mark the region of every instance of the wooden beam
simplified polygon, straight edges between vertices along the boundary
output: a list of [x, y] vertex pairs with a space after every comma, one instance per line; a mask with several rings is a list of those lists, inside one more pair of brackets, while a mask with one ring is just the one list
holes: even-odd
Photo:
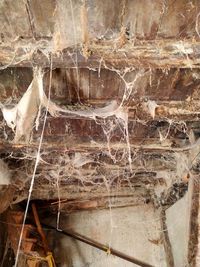
[[15, 186], [11, 185], [7, 185], [9, 186], [3, 186], [3, 189], [1, 185], [0, 194], [0, 214], [4, 212], [9, 206], [12, 203], [16, 190]]
[[[74, 200], [72, 201], [78, 200], [87, 201], [91, 199], [98, 198], [122, 198], [122, 202], [120, 201], [119, 207], [122, 203], [124, 198], [124, 205], [137, 205], [144, 204], [147, 199], [150, 199], [148, 192], [142, 188], [137, 188], [137, 190], [132, 190], [134, 189], [129, 187], [112, 189], [109, 191], [105, 187], [100, 189], [98, 188], [95, 190], [89, 190], [92, 188], [85, 188], [85, 192], [80, 190], [76, 187], [62, 186], [58, 194], [58, 188], [55, 186], [49, 186], [48, 185], [41, 187], [34, 187], [32, 194], [31, 199], [40, 200], [50, 201], [59, 199], [59, 195], [62, 199], [66, 199], [69, 201]], [[16, 191], [13, 197], [15, 200], [14, 202], [15, 204], [27, 199], [28, 188], [24, 188], [20, 191]], [[107, 207], [106, 200], [105, 203], [100, 206], [102, 207]]]
[[118, 69], [131, 67], [132, 68], [159, 68], [163, 69], [176, 68], [200, 68], [200, 42], [192, 39], [188, 39], [186, 40], [167, 40], [143, 41], [127, 40], [126, 44], [120, 47], [112, 41], [91, 41], [88, 45], [88, 58], [84, 58], [81, 44], [76, 47], [68, 47], [58, 53], [58, 51], [54, 52], [51, 40], [40, 41], [26, 40], [18, 40], [10, 46], [0, 45], [0, 60], [1, 70], [12, 66], [19, 67], [32, 67], [35, 65], [39, 65], [45, 68], [49, 68], [50, 66], [49, 54], [52, 54], [53, 68], [76, 68], [77, 66], [80, 68], [114, 68]]
[[[107, 153], [108, 151], [106, 142], [95, 143], [91, 142], [92, 143], [86, 142], [81, 142], [80, 144], [66, 143], [63, 144], [55, 142], [48, 142], [48, 139], [47, 142], [43, 142], [42, 151], [50, 152], [57, 151], [58, 153], [77, 152], [93, 153], [94, 152], [99, 153], [103, 151]], [[173, 147], [170, 145], [165, 145], [161, 146], [160, 142], [146, 142], [130, 144], [131, 151], [136, 151], [134, 150], [153, 153], [161, 153], [167, 152], [165, 153], [184, 152], [188, 152], [194, 146], [188, 145], [181, 147]], [[29, 151], [34, 150], [38, 148], [38, 142], [33, 142], [28, 144], [24, 143], [19, 143], [15, 144], [2, 142], [0, 144], [0, 152], [2, 153], [21, 152], [22, 154], [29, 150]], [[126, 147], [126, 143], [122, 142], [123, 143], [113, 142], [110, 145], [110, 149], [114, 151], [123, 151]]]
[[200, 184], [199, 175], [198, 175], [191, 182], [192, 191], [191, 202], [191, 212], [190, 217], [191, 215], [190, 222], [190, 232], [189, 247], [188, 256], [189, 266], [197, 267], [200, 266]]
[[140, 192], [135, 191], [135, 195], [123, 196], [118, 196], [112, 197], [108, 196], [102, 197], [98, 197], [87, 199], [80, 199], [72, 200], [68, 199], [54, 200], [49, 201], [45, 203], [45, 200], [40, 206], [40, 211], [42, 211], [48, 209], [53, 213], [57, 213], [59, 207], [59, 210], [63, 213], [68, 213], [68, 214], [76, 211], [85, 210], [91, 210], [107, 208], [111, 207], [112, 209], [115, 208], [133, 206], [141, 205], [145, 203], [146, 203], [148, 197], [144, 195]]
[[[165, 102], [163, 101], [158, 103], [155, 113], [155, 118], [153, 119], [147, 111], [139, 103], [129, 108], [128, 115], [129, 142], [132, 149], [154, 150], [165, 151], [175, 151], [190, 150], [190, 143], [188, 137], [191, 128], [197, 136], [199, 136], [200, 130], [199, 122], [200, 112], [199, 113], [200, 108], [199, 101], [183, 101]], [[65, 116], [61, 114], [59, 117], [55, 117], [48, 116], [44, 134], [44, 138], [43, 147], [48, 150], [54, 150], [55, 148], [59, 151], [93, 151], [95, 148], [97, 151], [107, 147], [108, 142], [106, 134], [104, 133], [105, 119], [101, 124], [99, 118], [98, 123], [93, 119], [77, 116], [76, 117], [69, 114]], [[110, 117], [107, 119], [108, 123], [112, 120], [113, 130], [110, 131], [109, 142], [111, 149], [123, 149], [127, 146], [126, 137], [122, 130], [123, 125], [119, 124], [119, 122], [115, 120], [115, 117]], [[25, 144], [22, 139], [18, 144], [14, 144], [7, 141], [3, 131], [0, 135], [0, 150], [5, 149], [12, 150], [10, 149], [19, 150], [27, 147], [32, 148], [37, 148], [38, 143], [41, 133], [41, 128], [43, 124], [42, 119], [38, 131], [33, 130], [33, 139], [29, 144]], [[14, 134], [9, 127], [5, 127], [6, 133], [10, 142], [14, 139]], [[164, 141], [161, 141], [160, 134], [164, 137]]]

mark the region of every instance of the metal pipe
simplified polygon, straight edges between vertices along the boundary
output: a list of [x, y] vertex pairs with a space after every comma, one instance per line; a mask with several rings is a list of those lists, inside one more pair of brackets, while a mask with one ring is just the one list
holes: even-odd
[[154, 267], [154, 266], [129, 256], [121, 252], [104, 245], [91, 239], [81, 235], [75, 232], [67, 230], [59, 230], [55, 227], [49, 225], [43, 224], [42, 225], [46, 228], [52, 230], [56, 230], [57, 232], [75, 239], [82, 242], [99, 249], [103, 251], [113, 255], [130, 262], [142, 267]]

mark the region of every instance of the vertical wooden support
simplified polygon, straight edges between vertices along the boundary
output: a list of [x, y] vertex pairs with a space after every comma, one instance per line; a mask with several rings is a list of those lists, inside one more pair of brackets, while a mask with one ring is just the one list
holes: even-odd
[[192, 194], [191, 203], [190, 232], [189, 242], [188, 253], [188, 258], [189, 266], [191, 267], [195, 267], [200, 266], [200, 178], [196, 176], [197, 177], [192, 178]]

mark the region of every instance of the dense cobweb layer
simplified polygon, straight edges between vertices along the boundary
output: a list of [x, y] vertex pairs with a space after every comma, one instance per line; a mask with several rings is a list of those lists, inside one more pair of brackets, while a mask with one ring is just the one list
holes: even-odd
[[[126, 103], [137, 93], [136, 84], [149, 72], [142, 70], [138, 71], [132, 80], [126, 78], [126, 74], [130, 73], [133, 69], [118, 70], [112, 69], [122, 80], [125, 86], [124, 93], [120, 101], [112, 101], [108, 103], [102, 108], [84, 108], [73, 110], [61, 107], [54, 103], [46, 96], [43, 86], [44, 71], [40, 68], [36, 66], [33, 70], [33, 80], [19, 102], [11, 108], [4, 105], [1, 106], [4, 118], [8, 126], [14, 131], [15, 135], [14, 141], [16, 144], [21, 141], [30, 142], [30, 138], [34, 127], [37, 131], [41, 120], [42, 110], [46, 109], [51, 116], [55, 117], [68, 115], [68, 116], [89, 118], [93, 120], [102, 127], [106, 140], [107, 147], [101, 147], [101, 153], [110, 157], [111, 161], [110, 163], [100, 160], [91, 154], [85, 155], [79, 153], [75, 153], [74, 158], [67, 155], [62, 154], [62, 164], [55, 162], [49, 162], [49, 154], [45, 161], [43, 156], [40, 152], [39, 161], [43, 167], [46, 163], [48, 169], [47, 173], [41, 167], [41, 172], [38, 176], [40, 180], [45, 176], [51, 185], [55, 185], [59, 191], [58, 184], [67, 184], [75, 180], [79, 181], [78, 184], [78, 190], [86, 190], [88, 184], [97, 189], [104, 187], [110, 192], [110, 188], [123, 186], [125, 183], [134, 191], [132, 183], [138, 174], [146, 171], [145, 160], [141, 157], [139, 168], [136, 164], [138, 156], [138, 149], [133, 150], [130, 145], [128, 124], [129, 120], [128, 116], [129, 110]], [[167, 162], [172, 165], [177, 161], [177, 170], [170, 173], [158, 170], [156, 175], [155, 169], [147, 169], [148, 175], [156, 176], [159, 182], [160, 177], [165, 180], [166, 186], [154, 186], [156, 197], [160, 198], [163, 192], [175, 182], [180, 181], [190, 172], [191, 165], [188, 160], [187, 155], [182, 151], [183, 156], [179, 157], [179, 153], [177, 149], [177, 156], [160, 159], [163, 163]], [[158, 106], [155, 101], [148, 100], [143, 103], [143, 109], [154, 119], [155, 115], [155, 111]], [[164, 143], [170, 134], [170, 130], [174, 122], [170, 119], [168, 130], [164, 133], [159, 130], [160, 142]], [[113, 148], [112, 139], [117, 128], [122, 136], [118, 143], [118, 147]], [[189, 148], [198, 147], [198, 143], [193, 139], [193, 145]], [[35, 154], [34, 153], [25, 156], [29, 158], [35, 159]], [[198, 155], [198, 148], [190, 160]], [[123, 160], [123, 165], [112, 168], [117, 162], [118, 166]], [[87, 166], [91, 166], [91, 172], [87, 170]], [[59, 173], [57, 167], [61, 170]], [[104, 170], [109, 170], [108, 173]], [[67, 177], [65, 173], [69, 174]]]
[[[129, 112], [127, 103], [134, 98], [137, 88], [136, 84], [142, 80], [147, 73], [151, 73], [151, 69], [147, 70], [140, 69], [133, 79], [127, 79], [127, 74], [133, 70], [132, 68], [126, 68], [121, 70], [108, 67], [102, 58], [99, 63], [98, 75], [101, 76], [101, 66], [114, 72], [120, 78], [124, 85], [124, 92], [122, 98], [118, 101], [115, 100], [105, 104], [103, 108], [84, 108], [73, 110], [62, 107], [56, 104], [50, 99], [50, 95], [46, 96], [43, 86], [43, 81], [44, 71], [39, 67], [33, 68], [33, 79], [27, 90], [17, 105], [9, 106], [1, 104], [2, 113], [7, 126], [11, 128], [14, 133], [14, 138], [13, 143], [17, 144], [25, 141], [28, 147], [30, 141], [33, 129], [38, 130], [43, 118], [45, 109], [45, 118], [46, 120], [48, 112], [52, 117], [61, 117], [68, 115], [81, 118], [82, 117], [91, 119], [101, 126], [106, 139], [106, 146], [100, 146], [100, 152], [94, 154], [77, 152], [69, 154], [68, 152], [60, 154], [54, 161], [55, 156], [42, 148], [42, 143], [43, 137], [41, 134], [39, 147], [37, 152], [28, 149], [22, 153], [23, 160], [32, 163], [23, 166], [19, 171], [27, 177], [28, 186], [31, 179], [31, 186], [29, 189], [29, 200], [30, 200], [33, 184], [38, 183], [42, 187], [43, 182], [49, 183], [49, 188], [56, 190], [59, 202], [58, 206], [57, 229], [59, 225], [61, 206], [60, 201], [62, 196], [61, 191], [66, 184], [69, 188], [74, 182], [77, 192], [92, 190], [97, 191], [106, 188], [107, 194], [110, 198], [109, 206], [110, 226], [111, 231], [109, 246], [111, 246], [113, 225], [112, 214], [112, 190], [114, 187], [118, 190], [125, 185], [130, 188], [133, 194], [135, 191], [134, 185], [142, 185], [148, 191], [152, 193], [151, 197], [155, 199], [155, 205], [161, 206], [161, 200], [167, 200], [174, 197], [174, 192], [168, 192], [175, 182], [183, 182], [187, 185], [187, 179], [195, 160], [198, 156], [200, 147], [199, 140], [196, 140], [194, 136], [188, 134], [190, 141], [190, 145], [185, 149], [172, 148], [173, 156], [167, 153], [156, 160], [167, 169], [163, 171], [163, 167], [155, 173], [154, 165], [149, 167], [151, 161], [140, 150], [140, 148], [133, 149], [130, 144], [129, 127]], [[82, 8], [81, 19], [84, 30], [77, 28], [73, 1], [70, 1], [69, 11], [72, 21], [72, 26], [73, 38], [68, 38], [68, 25], [64, 25], [60, 20], [56, 22], [55, 33], [53, 37], [53, 42], [47, 49], [43, 49], [43, 42], [37, 42], [29, 48], [29, 54], [27, 53], [26, 58], [30, 57], [38, 48], [48, 59], [50, 51], [58, 52], [71, 45], [70, 40], [76, 49], [74, 65], [76, 69], [77, 88], [76, 89], [79, 100], [80, 100], [78, 93], [80, 80], [79, 79], [79, 71], [77, 49], [80, 42], [82, 42], [82, 49], [81, 53], [87, 58], [89, 52], [87, 48], [88, 44], [87, 20], [85, 4]], [[159, 131], [159, 136], [160, 146], [164, 146], [170, 138], [170, 131], [172, 126], [180, 123], [167, 118], [162, 118], [169, 123], [167, 131]], [[147, 99], [142, 104], [145, 111], [154, 119], [158, 105], [155, 101]], [[7, 167], [3, 161], [0, 163], [0, 171], [3, 175], [0, 180], [0, 184], [9, 184], [11, 181], [10, 174]], [[179, 43], [176, 50], [185, 56], [189, 67], [191, 67], [191, 61], [188, 55], [192, 52], [186, 49], [183, 43]], [[121, 22], [121, 35], [117, 37], [114, 46], [115, 48], [123, 42], [126, 30]], [[117, 147], [113, 150], [112, 138], [115, 134], [116, 129], [120, 130], [121, 138]], [[62, 4], [58, 4], [56, 12], [60, 13], [60, 17], [65, 17], [64, 8], [62, 8]], [[153, 176], [143, 180], [143, 175], [139, 176], [140, 181], [136, 181], [138, 174], [143, 172]], [[199, 14], [197, 14], [195, 29], [198, 35]], [[125, 11], [125, 1], [123, 1], [122, 16], [122, 21]], [[165, 11], [165, 1], [163, 1], [163, 14]], [[19, 49], [27, 49], [27, 47], [23, 46]], [[45, 119], [43, 123], [43, 130], [45, 128]], [[110, 34], [116, 36], [115, 31]], [[1, 68], [8, 68], [9, 64]], [[179, 109], [172, 112], [179, 113]], [[14, 153], [10, 158], [15, 158]], [[24, 61], [22, 57], [19, 62]], [[27, 211], [29, 203], [27, 201]], [[162, 229], [163, 233], [167, 229]], [[148, 170], [152, 170], [151, 174]], [[163, 192], [165, 196], [162, 198]], [[21, 243], [19, 242], [19, 250]]]
[[[70, 157], [66, 154], [61, 155], [57, 162], [48, 163], [48, 158], [42, 162], [44, 157], [39, 149], [37, 155], [27, 156], [33, 159], [36, 158], [36, 164], [34, 167], [31, 183], [32, 188], [35, 181], [35, 176], [39, 181], [43, 175], [55, 189], [59, 200], [57, 220], [57, 228], [59, 228], [61, 205], [60, 205], [62, 185], [72, 183], [75, 178], [78, 182], [78, 190], [88, 190], [88, 184], [97, 191], [105, 187], [109, 196], [114, 186], [120, 189], [125, 184], [129, 186], [133, 193], [135, 189], [132, 182], [134, 178], [135, 174], [133, 167], [138, 156], [137, 150], [133, 151], [130, 145], [128, 123], [128, 109], [126, 104], [134, 94], [135, 83], [147, 73], [143, 70], [139, 71], [132, 81], [126, 81], [126, 75], [130, 70], [124, 70], [124, 72], [117, 70], [111, 70], [117, 73], [124, 83], [125, 87], [124, 93], [120, 102], [114, 101], [109, 103], [102, 108], [96, 108], [73, 110], [61, 107], [52, 102], [45, 94], [43, 86], [43, 71], [40, 67], [33, 68], [33, 80], [25, 93], [17, 104], [11, 108], [4, 105], [1, 106], [4, 118], [8, 126], [13, 130], [15, 135], [14, 142], [16, 144], [22, 140], [29, 143], [33, 128], [38, 129], [41, 119], [42, 109], [45, 109], [52, 117], [67, 115], [92, 119], [98, 124], [100, 124], [107, 141], [107, 147], [101, 149], [103, 154], [107, 154], [111, 160], [110, 166], [123, 160], [127, 161], [129, 167], [127, 169], [127, 164], [122, 165], [121, 169], [112, 170], [109, 174], [109, 163], [102, 162], [97, 158], [89, 154], [84, 155], [77, 153]], [[178, 153], [175, 158], [163, 159], [163, 161], [168, 161], [171, 165], [175, 159], [177, 163], [176, 177], [169, 173], [165, 172], [157, 172], [156, 178], [164, 177], [166, 181], [167, 186], [154, 186], [155, 196], [160, 198], [164, 190], [172, 185], [176, 180], [179, 181], [186, 174], [190, 171], [190, 163], [184, 153], [180, 158]], [[120, 129], [122, 142], [126, 145], [121, 153], [121, 149], [112, 150], [111, 139], [115, 132], [116, 128]], [[143, 103], [144, 108], [154, 120], [155, 115], [155, 111], [158, 106], [155, 101], [148, 100]], [[112, 223], [112, 199], [110, 199], [109, 209], [110, 207], [111, 236], [109, 246], [111, 246], [113, 224]], [[169, 130], [164, 135], [160, 131], [160, 141], [163, 142], [167, 139], [172, 122], [169, 122]], [[41, 168], [41, 173], [36, 173], [39, 163], [47, 166], [47, 172]], [[89, 171], [83, 167], [89, 165], [94, 167]], [[193, 146], [199, 145], [195, 140]], [[194, 156], [198, 154], [198, 150]], [[64, 175], [68, 172], [68, 176]], [[145, 170], [145, 163], [143, 167]]]

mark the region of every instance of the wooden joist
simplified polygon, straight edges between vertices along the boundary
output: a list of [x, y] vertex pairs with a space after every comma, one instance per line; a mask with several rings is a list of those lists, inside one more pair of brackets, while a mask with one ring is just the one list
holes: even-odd
[[77, 66], [80, 68], [97, 68], [95, 69], [104, 68], [118, 69], [125, 68], [148, 68], [152, 69], [157, 68], [161, 69], [178, 68], [200, 68], [200, 42], [193, 39], [179, 40], [167, 40], [141, 41], [129, 40], [121, 47], [119, 47], [117, 41], [91, 41], [87, 46], [87, 59], [84, 55], [81, 44], [74, 47], [67, 47], [63, 50], [54, 52], [53, 49], [51, 40], [39, 41], [33, 44], [33, 40], [29, 39], [20, 43], [20, 39], [11, 46], [0, 45], [0, 61], [1, 69], [4, 69], [8, 67], [32, 67], [35, 65], [39, 65], [45, 68], [50, 68], [50, 59], [49, 55], [51, 54], [53, 68], [76, 68]]

